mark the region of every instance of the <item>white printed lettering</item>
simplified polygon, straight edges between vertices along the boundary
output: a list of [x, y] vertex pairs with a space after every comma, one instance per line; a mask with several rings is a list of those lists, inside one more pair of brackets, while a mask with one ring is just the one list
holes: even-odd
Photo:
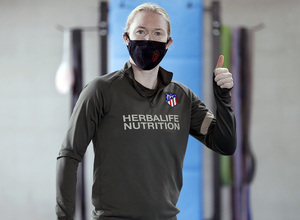
[[145, 114], [147, 115], [139, 114], [130, 114], [128, 115], [123, 115], [123, 129], [126, 130], [176, 130], [180, 130], [179, 115], [155, 115]]
[[127, 116], [123, 115], [123, 122], [126, 122], [126, 120], [131, 121], [131, 119], [130, 115]]

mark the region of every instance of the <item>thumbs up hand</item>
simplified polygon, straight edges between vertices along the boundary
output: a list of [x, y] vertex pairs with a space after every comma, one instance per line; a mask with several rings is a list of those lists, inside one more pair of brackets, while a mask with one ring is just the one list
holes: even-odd
[[224, 58], [224, 57], [225, 56], [221, 55], [218, 60], [217, 63], [214, 73], [215, 75], [215, 79], [214, 79], [218, 86], [220, 86], [220, 88], [224, 88], [231, 89], [233, 86], [234, 85], [232, 75], [228, 70], [227, 68], [223, 68]]

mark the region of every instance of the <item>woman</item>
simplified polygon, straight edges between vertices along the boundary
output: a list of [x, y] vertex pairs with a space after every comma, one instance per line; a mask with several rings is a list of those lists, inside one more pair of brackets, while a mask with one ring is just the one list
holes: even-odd
[[97, 78], [88, 84], [82, 92], [71, 117], [69, 128], [57, 161], [57, 201], [56, 212], [59, 219], [73, 219], [77, 166], [82, 159], [89, 143], [93, 141], [95, 155], [94, 164], [94, 179], [92, 195], [92, 202], [95, 208], [92, 214], [92, 219], [112, 220], [129, 219], [156, 220], [176, 220], [179, 209], [176, 205], [182, 185], [182, 167], [189, 134], [213, 150], [221, 154], [230, 155], [234, 153], [236, 145], [235, 120], [231, 107], [230, 89], [234, 86], [232, 76], [227, 69], [222, 68], [224, 57], [220, 56], [215, 72], [214, 92], [217, 109], [216, 117], [207, 109], [202, 101], [188, 88], [181, 83], [172, 81], [172, 73], [165, 70], [159, 65], [173, 41], [170, 37], [170, 21], [166, 12], [158, 5], [145, 3], [134, 9], [129, 16], [123, 37], [129, 51], [130, 59], [121, 70]]

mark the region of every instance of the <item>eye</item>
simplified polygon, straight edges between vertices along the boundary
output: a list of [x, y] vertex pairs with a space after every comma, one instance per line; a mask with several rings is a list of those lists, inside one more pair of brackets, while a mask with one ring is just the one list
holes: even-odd
[[157, 31], [153, 34], [158, 37], [164, 36], [163, 35], [163, 33], [159, 31]]
[[141, 35], [145, 35], [146, 33], [146, 31], [142, 29], [138, 29], [136, 32], [136, 34]]

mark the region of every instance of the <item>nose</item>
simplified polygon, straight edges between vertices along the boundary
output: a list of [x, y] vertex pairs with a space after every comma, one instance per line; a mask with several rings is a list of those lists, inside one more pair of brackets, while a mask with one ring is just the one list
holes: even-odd
[[145, 36], [145, 40], [153, 40], [153, 38], [151, 34], [150, 33]]

